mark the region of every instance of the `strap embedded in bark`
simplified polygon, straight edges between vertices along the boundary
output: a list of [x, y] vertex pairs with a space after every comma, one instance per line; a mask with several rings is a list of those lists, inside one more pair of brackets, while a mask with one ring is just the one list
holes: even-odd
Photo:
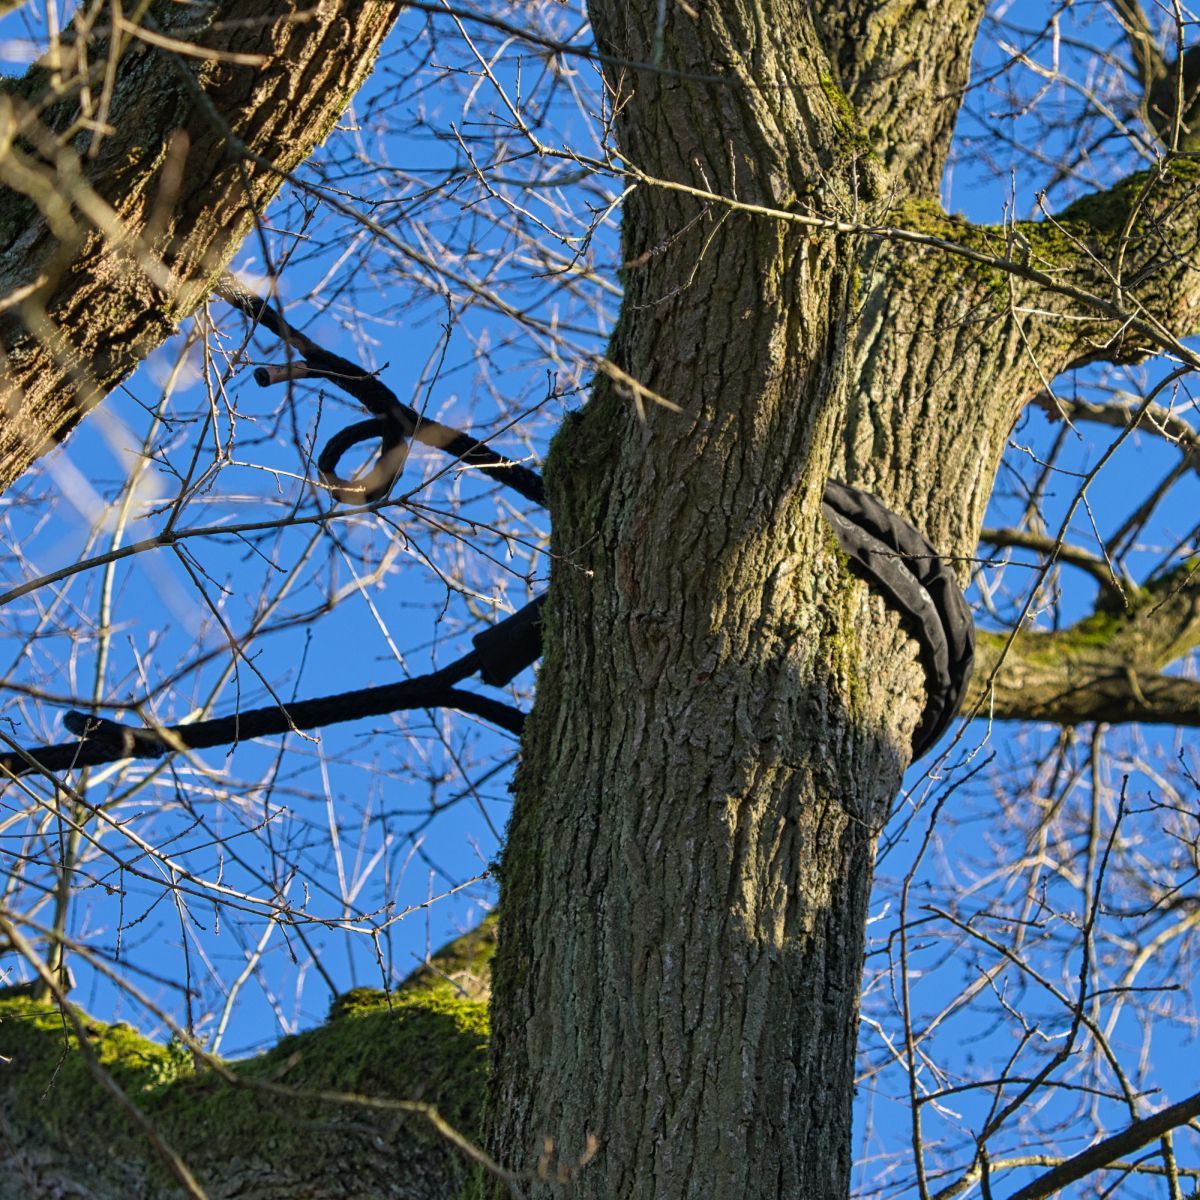
[[896, 609], [917, 641], [927, 680], [927, 702], [913, 740], [913, 759], [919, 759], [939, 740], [961, 707], [974, 661], [974, 625], [971, 612], [950, 568], [921, 533], [883, 505], [877, 497], [834, 480], [827, 481], [822, 509], [841, 547], [861, 575]]
[[[478, 715], [511, 732], [520, 733], [525, 715], [509, 705], [453, 686], [476, 671], [487, 685], [504, 686], [540, 657], [543, 595], [473, 638], [474, 650], [435, 673], [383, 686], [242, 712], [227, 717], [156, 729], [138, 728], [72, 710], [63, 722], [79, 741], [0, 755], [0, 772], [55, 771], [132, 758], [156, 758], [173, 749], [207, 747], [414, 708], [449, 707]], [[974, 626], [970, 610], [950, 568], [923, 535], [868, 493], [829, 479], [821, 508], [852, 565], [900, 614], [918, 643], [927, 681], [927, 703], [913, 739], [914, 762], [932, 748], [960, 709], [974, 662]], [[318, 458], [318, 468], [336, 500], [369, 503], [385, 497], [404, 464], [410, 437], [436, 447], [487, 473], [544, 508], [545, 496], [542, 477], [461, 431], [422, 418], [373, 375], [322, 348], [291, 327], [271, 306], [227, 278], [219, 290], [222, 297], [287, 341], [304, 361], [254, 371], [260, 386], [310, 376], [328, 378], [360, 401], [374, 416], [333, 436]], [[348, 481], [335, 474], [339, 459], [349, 447], [378, 436], [382, 447], [376, 466], [360, 481]]]

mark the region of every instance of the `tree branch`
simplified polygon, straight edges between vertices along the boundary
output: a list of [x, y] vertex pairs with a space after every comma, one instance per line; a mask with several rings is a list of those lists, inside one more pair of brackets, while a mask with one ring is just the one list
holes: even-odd
[[1110, 724], [1145, 723], [1200, 728], [1200, 683], [1169, 675], [1142, 676], [1131, 670], [1114, 670], [1106, 675], [1077, 671], [1034, 675], [1018, 666], [1015, 676], [1007, 675], [1015, 652], [1020, 659], [1020, 638], [1005, 660], [1002, 676], [989, 689], [988, 682], [1000, 648], [990, 641], [996, 635], [981, 635], [978, 654], [979, 672], [968, 696], [966, 711], [988, 719], [1008, 721], [1038, 721], [1067, 726], [1099, 722]]
[[1196, 200], [1200, 165], [1188, 159], [1166, 157], [1150, 171], [1134, 174], [1108, 189], [1077, 200], [1059, 214], [1015, 227], [1029, 243], [1031, 261], [1060, 276], [1081, 292], [1105, 297], [1133, 318], [1126, 327], [1097, 324], [1088, 306], [1075, 306], [1065, 288], [1054, 300], [1054, 310], [1067, 320], [1080, 322], [1064, 367], [1098, 361], [1131, 362], [1163, 348], [1160, 338], [1145, 339], [1147, 326], [1171, 331], [1177, 339], [1200, 328], [1200, 272], [1196, 268], [1200, 237]]
[[1113, 0], [1113, 7], [1118, 20], [1128, 37], [1131, 54], [1136, 68], [1138, 79], [1143, 88], [1147, 89], [1167, 73], [1167, 65], [1159, 50], [1147, 16], [1139, 0]]
[[1103, 1140], [1044, 1174], [1012, 1195], [1008, 1200], [1040, 1200], [1061, 1190], [1070, 1184], [1136, 1150], [1200, 1116], [1200, 1091], [1187, 1099], [1132, 1124], [1121, 1132]]
[[1171, 407], [1157, 404], [1146, 406], [1141, 398], [1131, 393], [1119, 392], [1107, 403], [1097, 403], [1041, 391], [1028, 402], [1042, 410], [1051, 422], [1083, 420], [1119, 429], [1127, 429], [1134, 425], [1142, 432], [1154, 434], [1177, 447], [1189, 458], [1191, 467], [1200, 471], [1200, 436], [1189, 422]]
[[[125, 1024], [105, 1025], [67, 1003], [44, 1005], [21, 995], [20, 988], [0, 989], [6, 1049], [12, 1056], [0, 1079], [0, 1137], [6, 1169], [0, 1180], [0, 1197], [85, 1195], [101, 1200], [165, 1194], [163, 1172], [138, 1125], [150, 1122], [154, 1137], [177, 1147], [210, 1195], [235, 1195], [250, 1177], [261, 1200], [290, 1200], [299, 1195], [344, 1195], [349, 1163], [358, 1193], [426, 1200], [460, 1194], [472, 1162], [519, 1196], [519, 1180], [483, 1152], [470, 1136], [478, 1127], [487, 1067], [486, 1000], [479, 995], [494, 950], [494, 924], [490, 923], [450, 944], [390, 993], [359, 987], [334, 999], [326, 1021], [232, 1067], [208, 1053], [105, 960], [84, 947], [72, 946], [154, 1023], [175, 1035], [171, 1046], [149, 1041]], [[88, 1070], [87, 1055], [99, 1059], [137, 1104], [136, 1122], [116, 1107], [109, 1086]], [[274, 1127], [270, 1152], [264, 1153], [261, 1131]], [[475, 985], [464, 990], [457, 982], [466, 973]]]
[[1086, 571], [1097, 581], [1109, 602], [1122, 607], [1125, 601], [1125, 593], [1110, 564], [1102, 558], [1079, 547], [1058, 543], [1055, 538], [1023, 530], [983, 528], [980, 533], [980, 540], [996, 547], [1021, 547], [1034, 550]]
[[1200, 565], [1191, 558], [1141, 588], [1128, 591], [1126, 610], [1099, 611], [1065, 630], [978, 634], [975, 672], [966, 705], [997, 719], [1045, 721], [1068, 725], [1097, 721], [1200, 725], [1200, 683], [1161, 672], [1200, 644]]

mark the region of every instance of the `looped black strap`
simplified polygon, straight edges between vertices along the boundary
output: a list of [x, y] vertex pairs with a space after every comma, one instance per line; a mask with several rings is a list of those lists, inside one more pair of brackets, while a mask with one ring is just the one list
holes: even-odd
[[[343, 503], [368, 504], [385, 498], [402, 471], [408, 456], [410, 431], [404, 423], [389, 417], [376, 417], [346, 427], [330, 438], [318, 457], [317, 466], [322, 482], [328, 487], [333, 498]], [[352, 446], [377, 437], [381, 442], [381, 449], [373, 467], [365, 476], [355, 480], [346, 479], [338, 475], [336, 469], [341, 458]]]
[[974, 663], [974, 624], [970, 609], [949, 566], [923, 534], [885, 507], [876, 496], [831, 479], [827, 483], [821, 508], [850, 564], [897, 610], [917, 642], [926, 677], [927, 697], [922, 719], [913, 736], [913, 761], [927, 753], [949, 726], [961, 707]]

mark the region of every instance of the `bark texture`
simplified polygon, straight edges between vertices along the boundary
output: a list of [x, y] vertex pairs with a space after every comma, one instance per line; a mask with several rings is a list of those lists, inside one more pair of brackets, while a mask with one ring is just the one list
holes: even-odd
[[[186, 5], [156, 0], [142, 19], [148, 34], [125, 31], [101, 39], [80, 37], [56, 62], [38, 66], [0, 92], [0, 490], [19, 477], [32, 461], [65, 437], [81, 417], [196, 308], [290, 171], [324, 138], [370, 70], [377, 47], [395, 18], [399, 5], [381, 0], [218, 0]], [[110, 127], [98, 136], [83, 119]], [[112, 88], [107, 106], [102, 100], [110, 71]]]
[[[824, 0], [813, 5], [818, 28], [847, 97], [863, 125], [867, 137], [901, 194], [938, 197], [941, 173], [968, 78], [976, 30], [985, 8], [984, 0], [967, 0], [943, 5], [924, 0], [909, 0], [875, 5]], [[934, 37], [929, 36], [928, 21], [933, 12], [948, 25]]]
[[[1131, 358], [1170, 343], [1169, 322], [1196, 323], [1194, 172], [1173, 162], [1048, 221], [1004, 231], [950, 219], [929, 199], [940, 177], [981, 4], [888, 6], [788, 3], [657, 5], [592, 2], [599, 44], [623, 62], [654, 62], [656, 71], [611, 70], [621, 152], [643, 181], [624, 208], [625, 302], [609, 354], [618, 369], [683, 410], [633, 402], [607, 379], [555, 439], [547, 469], [556, 556], [538, 701], [527, 730], [502, 878], [502, 933], [495, 974], [488, 1144], [508, 1164], [541, 1175], [531, 1194], [549, 1197], [566, 1178], [575, 1197], [843, 1200], [849, 1189], [850, 1112], [863, 935], [876, 837], [901, 777], [924, 691], [914, 649], [878, 600], [846, 573], [817, 514], [827, 475], [873, 491], [967, 569], [1006, 439], [1023, 405], [1061, 370], [1097, 358]], [[788, 213], [807, 215], [828, 231], [788, 223]]]

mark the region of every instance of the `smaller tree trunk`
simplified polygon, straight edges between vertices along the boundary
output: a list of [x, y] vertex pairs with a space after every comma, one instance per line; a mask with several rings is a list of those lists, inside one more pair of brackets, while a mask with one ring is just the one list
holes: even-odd
[[[212, 285], [290, 171], [324, 138], [368, 73], [399, 6], [381, 0], [221, 0], [205, 6], [155, 0], [143, 19], [145, 34], [122, 32], [114, 39], [79, 38], [60, 66], [44, 62], [0, 89], [0, 291], [0, 490], [8, 486], [40, 455], [67, 436], [73, 425], [209, 296]], [[111, 100], [102, 112], [96, 106], [113, 62]], [[86, 66], [71, 73], [81, 46]]]

